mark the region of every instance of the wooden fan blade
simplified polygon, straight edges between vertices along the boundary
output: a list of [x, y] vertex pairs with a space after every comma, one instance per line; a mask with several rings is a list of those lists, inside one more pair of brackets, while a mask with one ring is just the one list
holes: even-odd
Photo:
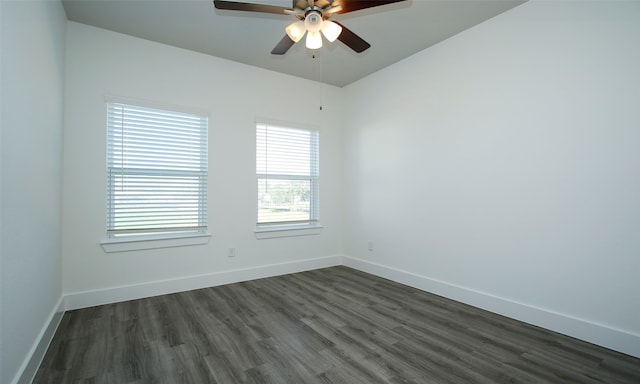
[[281, 14], [285, 14], [285, 10], [288, 10], [288, 8], [277, 6], [258, 4], [247, 3], [231, 1], [219, 0], [214, 0], [213, 2], [216, 9], [227, 10], [245, 11], [265, 13]]
[[289, 36], [285, 34], [285, 35], [281, 40], [274, 48], [271, 52], [271, 54], [278, 55], [284, 55], [295, 43], [294, 41], [289, 38]]
[[343, 43], [356, 52], [360, 53], [364, 51], [370, 47], [370, 44], [361, 38], [343, 25], [335, 21], [334, 22], [342, 27], [342, 31], [338, 38]]
[[331, 6], [336, 6], [341, 5], [342, 9], [334, 13], [342, 14], [359, 10], [394, 3], [403, 1], [407, 0], [334, 0]]

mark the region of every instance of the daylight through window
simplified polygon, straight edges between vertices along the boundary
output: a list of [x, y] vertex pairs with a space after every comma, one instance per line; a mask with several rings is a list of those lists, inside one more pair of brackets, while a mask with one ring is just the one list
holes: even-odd
[[317, 131], [276, 126], [258, 123], [256, 127], [256, 166], [258, 193], [258, 213], [257, 221], [258, 227], [313, 227], [318, 225], [319, 215], [319, 135]]
[[192, 232], [205, 232], [207, 224], [207, 140], [208, 118], [201, 116], [110, 102], [107, 106], [108, 123], [107, 170], [108, 177], [107, 190], [107, 230], [109, 237]]

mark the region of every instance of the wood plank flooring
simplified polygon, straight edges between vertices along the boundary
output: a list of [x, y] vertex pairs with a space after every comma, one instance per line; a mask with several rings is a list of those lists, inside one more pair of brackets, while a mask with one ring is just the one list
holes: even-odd
[[640, 383], [640, 359], [619, 353], [497, 315], [345, 267], [324, 269], [66, 312], [33, 383], [306, 383], [346, 383], [350, 384], [395, 383]]

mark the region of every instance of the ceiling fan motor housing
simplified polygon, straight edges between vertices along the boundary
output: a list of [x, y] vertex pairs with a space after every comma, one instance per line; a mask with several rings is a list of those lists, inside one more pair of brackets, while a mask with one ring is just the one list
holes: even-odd
[[308, 31], [313, 32], [318, 32], [322, 26], [323, 18], [322, 14], [318, 10], [313, 10], [306, 13], [304, 21], [305, 25]]

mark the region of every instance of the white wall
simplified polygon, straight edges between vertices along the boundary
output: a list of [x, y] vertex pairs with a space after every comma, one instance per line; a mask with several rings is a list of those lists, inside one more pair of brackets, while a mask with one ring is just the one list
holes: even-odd
[[[345, 193], [345, 253], [354, 259], [349, 263], [425, 287], [438, 293], [513, 316], [640, 356], [640, 75], [640, 2], [541, 2], [533, 0], [364, 79], [346, 88], [346, 103], [353, 113], [346, 116]], [[367, 241], [374, 243], [374, 251], [367, 251]]]
[[36, 1], [23, 2], [1, 1], [0, 5], [1, 13], [1, 163], [0, 224], [1, 229], [0, 374], [0, 383], [11, 383], [18, 380], [23, 371], [36, 368], [26, 366], [33, 356], [37, 366], [38, 355], [44, 352], [40, 343], [45, 336], [49, 325], [59, 312], [62, 291], [61, 252], [62, 148], [64, 82], [65, 14], [60, 2]]
[[[340, 89], [248, 66], [75, 23], [69, 21], [67, 37], [66, 106], [64, 177], [64, 215], [63, 219], [64, 291], [74, 302], [71, 306], [85, 306], [87, 302], [78, 297], [86, 293], [105, 291], [114, 292], [114, 297], [100, 297], [99, 301], [129, 298], [130, 294], [160, 293], [165, 289], [178, 289], [180, 279], [190, 279], [196, 284], [210, 284], [214, 279], [197, 280], [200, 275], [216, 275], [230, 271], [299, 262], [303, 260], [335, 256], [341, 254], [342, 138], [342, 117]], [[99, 243], [105, 238], [106, 134], [106, 94], [145, 100], [157, 103], [195, 108], [209, 112], [209, 223], [212, 240], [206, 245], [105, 254]], [[321, 151], [321, 219], [324, 229], [319, 235], [257, 240], [254, 234], [256, 214], [255, 141], [255, 117], [261, 117], [317, 126], [320, 131]], [[236, 247], [236, 258], [227, 258], [228, 247]], [[319, 93], [323, 94], [324, 110], [319, 110]], [[151, 285], [156, 288], [135, 291], [137, 286]], [[188, 284], [180, 287], [187, 289], [193, 286]], [[120, 287], [131, 291], [117, 291]]]

